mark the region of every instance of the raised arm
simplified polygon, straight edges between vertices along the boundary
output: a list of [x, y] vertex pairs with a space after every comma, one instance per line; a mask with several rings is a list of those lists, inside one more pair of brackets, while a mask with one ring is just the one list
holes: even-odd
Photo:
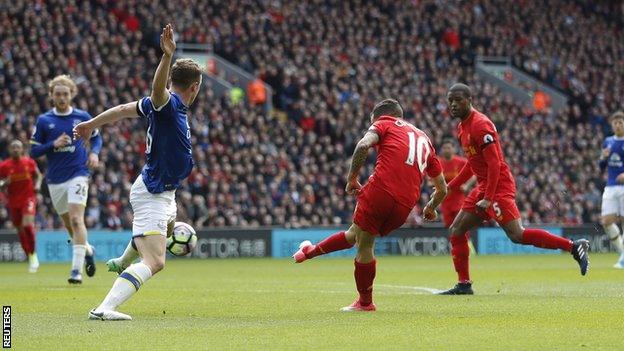
[[74, 139], [82, 138], [86, 140], [92, 138], [94, 130], [106, 124], [113, 123], [125, 118], [134, 118], [138, 117], [137, 106], [137, 101], [120, 105], [119, 105], [109, 109], [90, 120], [80, 123], [74, 127], [73, 132]]
[[167, 83], [173, 54], [175, 50], [176, 46], [173, 36], [174, 36], [173, 29], [171, 24], [167, 24], [160, 37], [160, 46], [163, 51], [163, 55], [155, 73], [152, 84], [151, 100], [156, 111], [166, 104], [169, 99], [169, 93], [167, 90]]
[[361, 187], [358, 179], [360, 170], [364, 163], [368, 155], [368, 150], [373, 146], [379, 142], [379, 138], [378, 134], [372, 131], [368, 131], [364, 136], [357, 144], [352, 157], [349, 173], [347, 178], [346, 193], [353, 195], [357, 193]]

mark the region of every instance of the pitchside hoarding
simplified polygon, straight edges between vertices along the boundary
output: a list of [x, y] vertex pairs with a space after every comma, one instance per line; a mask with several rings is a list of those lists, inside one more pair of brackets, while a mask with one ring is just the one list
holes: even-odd
[[[72, 259], [72, 245], [68, 243], [68, 235], [66, 232], [52, 231], [41, 231], [37, 233], [36, 242], [36, 249], [38, 257], [41, 263], [50, 262], [70, 262]], [[105, 261], [117, 257], [122, 254], [128, 243], [131, 237], [131, 233], [127, 231], [104, 231], [90, 230], [88, 236], [88, 242], [96, 248], [96, 259], [99, 261]]]
[[[316, 228], [316, 229], [208, 229], [198, 230], [198, 245], [189, 257], [202, 258], [274, 257], [279, 258], [288, 258], [296, 251], [300, 242], [306, 239], [316, 243], [331, 234], [347, 228]], [[446, 228], [403, 228], [395, 231], [389, 236], [377, 239], [375, 247], [376, 255], [428, 256], [449, 255], [450, 249]], [[540, 254], [557, 253], [558, 251], [541, 249], [512, 243], [500, 228], [481, 228], [470, 236], [478, 254]], [[70, 262], [72, 255], [72, 246], [67, 242], [68, 236], [64, 231], [39, 231], [37, 235], [37, 253], [41, 262]], [[112, 231], [90, 230], [89, 240], [96, 248], [96, 259], [101, 262], [121, 255], [131, 237], [130, 231]], [[614, 252], [614, 248], [599, 226], [565, 227], [543, 227], [553, 233], [576, 239], [586, 237], [590, 242], [592, 252]], [[0, 261], [23, 261], [27, 258], [21, 248], [17, 234], [13, 231], [0, 231]], [[330, 254], [329, 257], [353, 257], [356, 249], [351, 249]]]
[[[554, 254], [560, 252], [557, 250], [550, 250], [538, 248], [532, 246], [516, 244], [509, 239], [501, 228], [495, 227], [490, 228], [479, 228], [477, 231], [477, 236], [478, 238], [476, 248], [478, 255], [500, 254], [511, 255], [534, 254]], [[558, 227], [539, 227], [553, 234], [560, 235], [562, 234], [562, 228]]]
[[24, 252], [21, 247], [18, 235], [12, 231], [0, 231], [0, 262], [20, 262], [26, 260], [26, 256]]
[[202, 230], [198, 231], [198, 243], [191, 257], [204, 258], [226, 258], [249, 257], [271, 257], [271, 230], [258, 230], [254, 229], [244, 230], [225, 229], [221, 230], [216, 229], [214, 230]]
[[[446, 229], [442, 228], [402, 228], [385, 237], [381, 237], [376, 240], [375, 247], [375, 254], [380, 256], [387, 255], [394, 255], [415, 256], [428, 255], [435, 256], [448, 254], [450, 249], [449, 242], [446, 236]], [[309, 240], [315, 243], [330, 235], [346, 228], [326, 228], [324, 229], [277, 229], [273, 230], [272, 250], [273, 257], [290, 257], [297, 250], [300, 243], [305, 240]], [[353, 249], [340, 251], [328, 254], [327, 257], [353, 257], [355, 254], [355, 248], [351, 248]]]

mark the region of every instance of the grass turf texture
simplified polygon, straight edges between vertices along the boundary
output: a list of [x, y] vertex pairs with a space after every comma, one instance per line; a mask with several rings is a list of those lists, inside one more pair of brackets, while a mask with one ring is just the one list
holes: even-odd
[[87, 321], [87, 312], [99, 303], [110, 287], [116, 275], [105, 272], [105, 264], [98, 263], [99, 273], [93, 278], [85, 278], [83, 286], [67, 286], [68, 264], [43, 265], [36, 275], [26, 273], [27, 264], [0, 263], [0, 303], [12, 306], [13, 322], [12, 342], [15, 349], [43, 350], [92, 349], [108, 350], [127, 349], [166, 350], [229, 349], [370, 349], [412, 349], [527, 350], [622, 349], [621, 321], [624, 315], [623, 290], [624, 271], [611, 268], [617, 255], [592, 255], [592, 264], [587, 277], [581, 277], [576, 263], [567, 254], [540, 256], [476, 256], [472, 262], [475, 296], [436, 296], [409, 287], [448, 288], [456, 280], [449, 257], [380, 257], [378, 262], [375, 296], [378, 311], [374, 313], [341, 313], [337, 309], [354, 301], [353, 263], [351, 259], [318, 259], [296, 265], [287, 260], [257, 259], [215, 260], [171, 260], [164, 271], [151, 280], [120, 310], [134, 316], [131, 322]]

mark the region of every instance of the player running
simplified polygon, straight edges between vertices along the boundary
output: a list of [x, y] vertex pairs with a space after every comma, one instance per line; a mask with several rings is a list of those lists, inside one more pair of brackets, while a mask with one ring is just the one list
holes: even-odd
[[[349, 306], [343, 307], [340, 311], [375, 311], [376, 307], [372, 300], [373, 284], [376, 273], [376, 261], [374, 255], [375, 236], [385, 236], [403, 224], [420, 197], [420, 187], [425, 173], [432, 178], [435, 188], [430, 200], [423, 210], [423, 217], [427, 220], [434, 220], [437, 216], [436, 210], [446, 194], [447, 189], [435, 151], [429, 139], [424, 132], [403, 120], [403, 111], [397, 100], [385, 99], [375, 106], [370, 117], [372, 125], [362, 139], [358, 142], [352, 158], [349, 174], [347, 178], [346, 193], [357, 196], [357, 203], [352, 224], [347, 231], [335, 233], [315, 245], [308, 241], [301, 242], [299, 249], [293, 256], [295, 262], [299, 263], [317, 256], [340, 250], [348, 249], [357, 244], [357, 254], [354, 262], [355, 268], [354, 275], [359, 298]], [[364, 165], [370, 147], [376, 147], [378, 154], [374, 172], [363, 187], [358, 180], [360, 169]]]
[[36, 211], [36, 197], [35, 192], [39, 192], [42, 176], [34, 160], [29, 157], [23, 155], [24, 150], [22, 142], [18, 140], [15, 140], [10, 143], [9, 148], [10, 158], [0, 163], [0, 189], [8, 185], [8, 209], [12, 223], [17, 230], [21, 245], [28, 258], [29, 264], [29, 273], [36, 273], [40, 265], [35, 251], [35, 236], [34, 219]]
[[608, 168], [608, 180], [603, 192], [601, 214], [601, 222], [605, 231], [620, 253], [620, 257], [613, 267], [623, 269], [624, 267], [624, 250], [623, 239], [618, 224], [619, 216], [624, 216], [624, 111], [618, 111], [609, 118], [614, 135], [606, 138], [603, 143], [603, 147], [599, 163], [601, 169]]
[[90, 151], [82, 140], [72, 141], [71, 136], [73, 127], [79, 123], [91, 119], [91, 115], [87, 112], [72, 107], [71, 103], [77, 92], [76, 83], [67, 75], [59, 75], [49, 82], [49, 93], [55, 108], [39, 116], [31, 140], [31, 154], [35, 157], [47, 156], [48, 168], [46, 174], [46, 179], [53, 206], [62, 219], [73, 243], [73, 253], [72, 266], [68, 283], [73, 284], [82, 284], [82, 273], [84, 265], [88, 277], [95, 275], [94, 248], [88, 244], [87, 231], [84, 220], [85, 209], [88, 195], [89, 169], [98, 165], [98, 156], [102, 143], [101, 137], [96, 129], [89, 138]]
[[[145, 117], [148, 124], [147, 135], [146, 164], [131, 188], [130, 201], [134, 213], [133, 228], [133, 238], [121, 257], [106, 262], [110, 270], [120, 273], [101, 305], [89, 312], [89, 319], [106, 320], [132, 320], [130, 316], [116, 311], [117, 307], [126, 301], [155, 274], [164, 269], [166, 254], [166, 237], [173, 227], [176, 214], [175, 189], [179, 187], [182, 180], [188, 177], [194, 164], [191, 152], [191, 134], [187, 116], [187, 109], [195, 99], [200, 89], [202, 81], [202, 72], [198, 64], [188, 59], [178, 59], [171, 68], [171, 91], [166, 90], [172, 58], [176, 47], [172, 25], [168, 24], [163, 30], [160, 40], [160, 46], [164, 53], [153, 79], [151, 95], [137, 101], [120, 105], [106, 111], [89, 121], [75, 126], [74, 133], [75, 138], [87, 138], [97, 127], [126, 118]], [[143, 259], [139, 263], [132, 264], [139, 256]]]
[[570, 252], [579, 265], [581, 274], [585, 275], [589, 266], [589, 242], [584, 239], [574, 241], [554, 235], [542, 229], [525, 229], [522, 225], [519, 212], [515, 202], [515, 182], [508, 166], [505, 161], [496, 128], [489, 118], [472, 107], [472, 91], [467, 85], [459, 83], [453, 85], [446, 94], [451, 116], [461, 120], [458, 126], [458, 137], [464, 151], [468, 158], [468, 162], [462, 169], [459, 175], [450, 182], [449, 188], [457, 188], [475, 174], [477, 178], [477, 185], [465, 200], [461, 210], [449, 228], [451, 244], [451, 251], [455, 268], [458, 273], [459, 282], [452, 288], [439, 294], [448, 295], [473, 294], [472, 285], [469, 275], [469, 248], [466, 233], [488, 219], [495, 219], [512, 242], [548, 249], [560, 249]]

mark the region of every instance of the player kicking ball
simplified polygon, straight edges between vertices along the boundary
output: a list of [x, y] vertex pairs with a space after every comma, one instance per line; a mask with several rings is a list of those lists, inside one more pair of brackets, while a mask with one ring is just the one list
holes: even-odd
[[[72, 99], [77, 95], [77, 87], [74, 81], [67, 75], [59, 75], [49, 82], [49, 94], [55, 108], [39, 116], [31, 140], [31, 154], [35, 157], [46, 156], [48, 163], [46, 178], [51, 199], [55, 210], [62, 219], [71, 239], [73, 246], [72, 266], [68, 280], [69, 284], [82, 284], [83, 265], [88, 276], [92, 277], [95, 273], [94, 249], [88, 242], [88, 235], [84, 220], [84, 214], [88, 196], [89, 176], [89, 169], [98, 165], [98, 156], [102, 143], [102, 139], [97, 130], [93, 130], [93, 134], [85, 136], [86, 143], [82, 140], [71, 141], [72, 128], [79, 123], [92, 119], [88, 112], [71, 107]], [[86, 147], [90, 144], [90, 150]]]
[[461, 120], [458, 126], [458, 137], [468, 161], [457, 176], [448, 184], [449, 188], [458, 188], [474, 174], [477, 178], [477, 185], [466, 198], [459, 213], [449, 228], [452, 258], [459, 282], [452, 288], [439, 294], [446, 295], [456, 295], [473, 294], [472, 285], [469, 275], [469, 247], [466, 233], [488, 219], [495, 219], [512, 242], [547, 249], [558, 249], [570, 252], [579, 265], [581, 274], [585, 275], [589, 266], [589, 242], [584, 239], [573, 241], [550, 233], [541, 229], [525, 229], [522, 225], [519, 211], [515, 202], [516, 189], [514, 179], [504, 158], [497, 131], [493, 123], [489, 118], [472, 107], [472, 91], [467, 85], [459, 83], [453, 85], [447, 93], [447, 98], [451, 116]]
[[0, 189], [7, 185], [8, 201], [8, 209], [12, 223], [17, 230], [21, 245], [28, 258], [29, 264], [29, 273], [36, 273], [39, 267], [39, 262], [35, 250], [35, 234], [34, 221], [36, 210], [36, 197], [35, 192], [39, 192], [42, 176], [34, 160], [28, 157], [23, 155], [24, 151], [22, 142], [18, 140], [13, 140], [9, 146], [10, 158], [0, 163]]
[[[340, 311], [376, 311], [372, 296], [374, 279], [376, 274], [376, 260], [374, 256], [374, 244], [376, 236], [385, 236], [403, 225], [420, 196], [420, 187], [425, 174], [433, 179], [435, 190], [429, 202], [423, 210], [425, 220], [434, 220], [437, 216], [436, 210], [446, 195], [447, 189], [441, 167], [434, 148], [424, 132], [403, 120], [403, 111], [397, 100], [387, 99], [378, 103], [374, 108], [370, 117], [372, 125], [362, 139], [358, 142], [352, 158], [349, 174], [347, 180], [346, 193], [357, 196], [357, 204], [354, 215], [353, 223], [346, 232], [337, 232], [315, 245], [308, 241], [301, 242], [299, 250], [292, 256], [297, 264], [320, 255], [357, 246], [357, 252], [354, 263], [355, 267], [354, 275], [359, 298], [349, 306], [343, 307]], [[371, 147], [376, 147], [378, 154], [374, 172], [363, 187], [358, 180], [360, 169], [364, 164]]]
[[[115, 122], [125, 118], [146, 118], [148, 123], [146, 149], [146, 164], [131, 188], [130, 201], [134, 215], [132, 232], [133, 238], [121, 257], [107, 262], [109, 270], [119, 273], [111, 289], [100, 305], [89, 312], [89, 318], [97, 320], [132, 320], [130, 316], [115, 310], [131, 297], [154, 275], [164, 268], [166, 255], [166, 235], [172, 230], [176, 214], [175, 190], [179, 187], [182, 180], [188, 177], [194, 165], [191, 146], [191, 134], [187, 116], [187, 109], [194, 101], [200, 89], [202, 81], [202, 72], [198, 64], [188, 59], [178, 59], [170, 69], [173, 54], [176, 47], [172, 25], [168, 24], [163, 30], [160, 40], [161, 49], [164, 53], [154, 76], [151, 95], [134, 102], [123, 104], [107, 110], [90, 121], [77, 125], [74, 130], [74, 138], [84, 138], [89, 136], [93, 130], [103, 125]], [[171, 91], [166, 90], [170, 71], [171, 69]], [[141, 262], [132, 264], [140, 256]]]

